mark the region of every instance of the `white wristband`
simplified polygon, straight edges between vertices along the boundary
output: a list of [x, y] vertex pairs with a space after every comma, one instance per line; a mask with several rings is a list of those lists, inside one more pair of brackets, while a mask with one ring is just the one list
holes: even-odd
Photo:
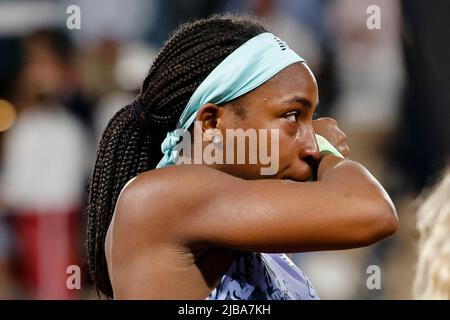
[[343, 158], [344, 158], [340, 152], [327, 140], [323, 137], [317, 134], [316, 135], [316, 140], [321, 154], [326, 153], [330, 153], [338, 157]]

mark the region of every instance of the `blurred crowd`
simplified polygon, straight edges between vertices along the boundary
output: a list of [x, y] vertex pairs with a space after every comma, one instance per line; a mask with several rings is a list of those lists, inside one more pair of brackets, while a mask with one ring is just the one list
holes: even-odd
[[[129, 103], [138, 92], [142, 81], [160, 47], [173, 29], [182, 22], [216, 13], [252, 14], [260, 18], [276, 34], [307, 60], [318, 80], [321, 102], [316, 116], [333, 116], [348, 136], [353, 159], [362, 163], [380, 180], [392, 197], [398, 209], [400, 228], [396, 235], [372, 247], [345, 251], [295, 254], [292, 258], [308, 276], [322, 298], [347, 299], [406, 299], [424, 296], [413, 292], [414, 278], [419, 292], [425, 291], [429, 266], [446, 249], [438, 269], [449, 270], [450, 194], [448, 178], [442, 184], [439, 194], [422, 206], [417, 197], [439, 181], [450, 159], [450, 89], [450, 44], [445, 39], [446, 32], [450, 31], [450, 20], [446, 18], [450, 3], [444, 1], [426, 5], [425, 1], [411, 0], [132, 0], [24, 1], [0, 0], [0, 299], [65, 299], [95, 298], [85, 265], [84, 242], [85, 218], [83, 214], [89, 177], [95, 157], [96, 144], [110, 117], [119, 109]], [[66, 7], [76, 4], [81, 8], [81, 29], [68, 29]], [[68, 266], [81, 266], [81, 289], [67, 289]], [[369, 289], [367, 285], [368, 267], [374, 265], [381, 269], [381, 288]], [[380, 29], [367, 27], [369, 5], [380, 7]], [[429, 245], [426, 253], [420, 253], [433, 233], [433, 226], [440, 226], [440, 240]]]

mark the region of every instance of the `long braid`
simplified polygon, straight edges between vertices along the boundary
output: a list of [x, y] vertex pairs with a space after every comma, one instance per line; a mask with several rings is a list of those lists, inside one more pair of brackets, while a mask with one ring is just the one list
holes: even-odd
[[106, 233], [112, 218], [117, 199], [122, 189], [127, 182], [138, 174], [155, 168], [162, 156], [160, 145], [167, 132], [174, 129], [177, 121], [193, 92], [212, 70], [229, 54], [249, 39], [265, 31], [264, 27], [248, 18], [228, 15], [224, 16], [215, 16], [182, 25], [175, 31], [164, 45], [151, 67], [141, 89], [140, 101], [144, 108], [144, 116], [151, 124], [151, 128], [142, 128], [134, 115], [131, 104], [116, 113], [107, 125], [99, 144], [96, 161], [91, 179], [87, 210], [88, 230], [87, 241], [89, 270], [98, 290], [112, 299], [113, 292], [108, 273], [104, 248]]

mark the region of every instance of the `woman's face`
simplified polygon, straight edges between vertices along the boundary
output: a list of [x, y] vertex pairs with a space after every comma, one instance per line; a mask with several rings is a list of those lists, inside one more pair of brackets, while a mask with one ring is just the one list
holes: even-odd
[[[212, 166], [220, 170], [245, 179], [273, 178], [280, 179], [290, 179], [298, 181], [305, 181], [309, 179], [312, 172], [311, 165], [320, 155], [315, 138], [312, 123], [312, 118], [318, 103], [318, 90], [315, 78], [310, 69], [303, 63], [295, 63], [284, 69], [271, 79], [251, 92], [234, 102], [226, 104], [221, 107], [206, 105], [200, 109], [197, 120], [204, 120], [203, 129], [214, 127], [221, 131], [224, 142], [224, 155], [227, 151], [227, 138], [226, 129], [236, 129], [251, 130], [268, 129], [263, 131], [268, 133], [267, 145], [269, 157], [272, 153], [271, 136], [271, 129], [276, 129], [279, 134], [279, 155], [276, 160], [272, 157], [271, 161], [278, 161], [278, 172], [269, 176], [261, 174], [261, 168], [269, 166], [260, 162], [260, 156], [256, 164], [249, 163], [248, 152], [260, 152], [262, 140], [258, 139], [257, 149], [250, 150], [248, 138], [245, 149], [247, 154], [245, 164], [236, 164], [236, 156], [234, 164], [216, 164]], [[234, 143], [234, 155], [237, 155], [237, 143]]]

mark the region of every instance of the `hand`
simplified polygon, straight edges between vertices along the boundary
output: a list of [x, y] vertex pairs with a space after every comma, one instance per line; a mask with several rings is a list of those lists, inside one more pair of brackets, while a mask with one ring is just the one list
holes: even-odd
[[320, 119], [313, 120], [313, 126], [315, 133], [316, 133], [322, 136], [330, 142], [345, 158], [349, 158], [350, 154], [350, 150], [347, 144], [347, 138], [344, 132], [339, 129], [336, 120], [328, 117], [319, 118]]

